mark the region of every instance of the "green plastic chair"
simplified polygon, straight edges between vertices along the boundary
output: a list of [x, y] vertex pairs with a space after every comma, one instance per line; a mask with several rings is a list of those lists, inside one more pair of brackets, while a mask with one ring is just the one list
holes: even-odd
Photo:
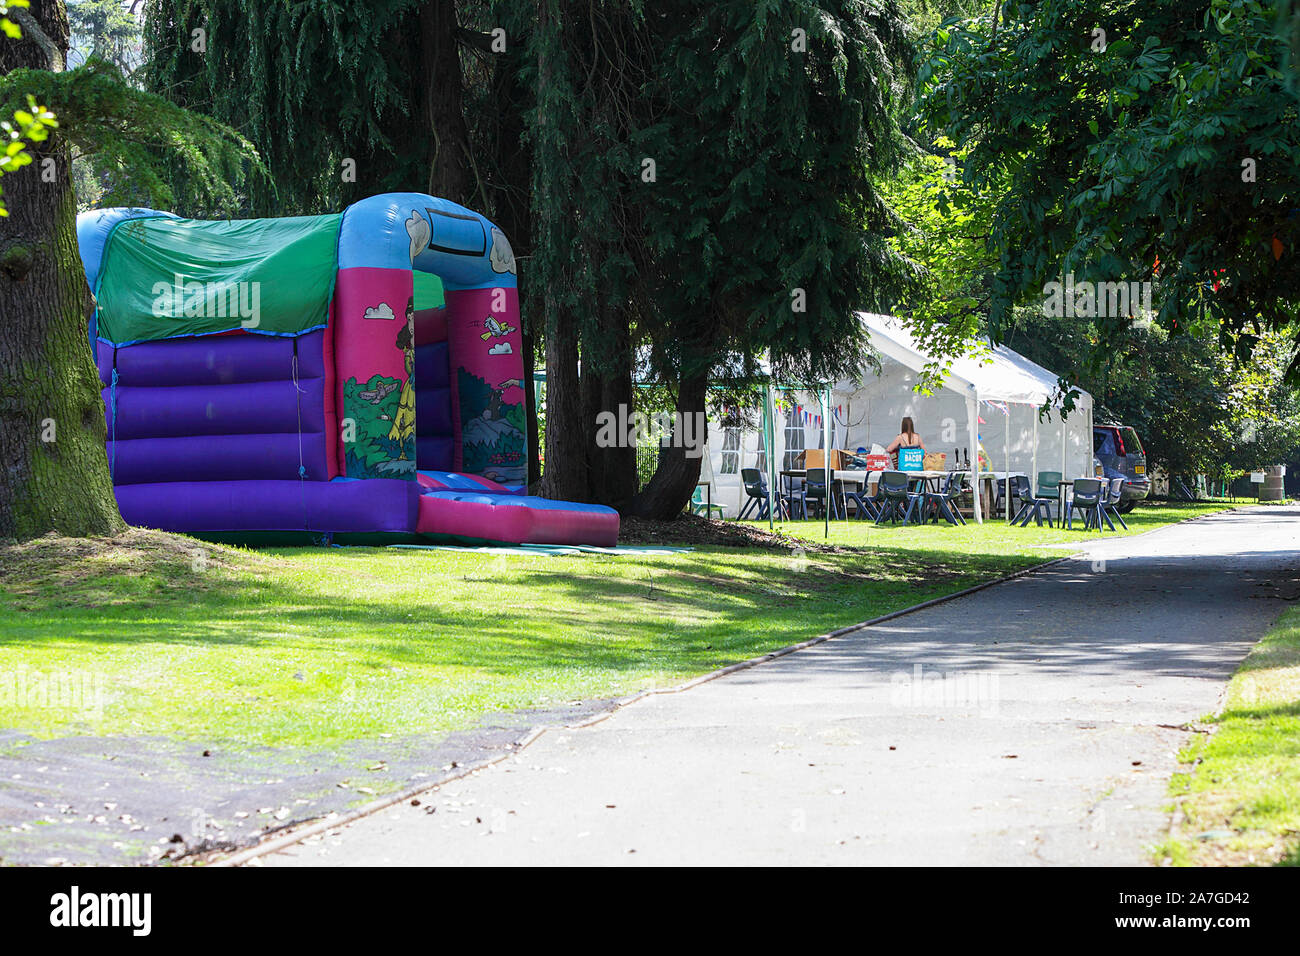
[[694, 490], [690, 505], [691, 513], [711, 518], [713, 509], [717, 511], [719, 520], [725, 520], [725, 507], [719, 504], [708, 504], [703, 497], [701, 486], [697, 485]]
[[[1037, 491], [1035, 497], [1039, 499], [1050, 499], [1051, 508], [1058, 512], [1057, 517], [1058, 521], [1064, 522], [1065, 518], [1060, 512], [1060, 490], [1057, 484], [1063, 476], [1061, 471], [1039, 471], [1037, 478]], [[1067, 508], [1069, 507], [1068, 502], [1069, 492], [1067, 489]]]
[[1036, 497], [1042, 498], [1049, 497], [1055, 501], [1058, 497], [1059, 490], [1057, 484], [1063, 477], [1061, 471], [1039, 471], [1038, 476]]

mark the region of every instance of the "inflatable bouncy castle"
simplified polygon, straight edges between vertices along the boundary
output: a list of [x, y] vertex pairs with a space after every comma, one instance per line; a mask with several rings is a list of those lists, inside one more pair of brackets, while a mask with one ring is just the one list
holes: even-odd
[[246, 221], [196, 221], [138, 207], [98, 210], [79, 216], [78, 236], [83, 264], [98, 305], [89, 332], [101, 379], [108, 427], [108, 457], [121, 514], [131, 524], [210, 536], [253, 537], [262, 532], [302, 532], [315, 539], [614, 545], [620, 523], [613, 509], [530, 497], [525, 493], [528, 455], [522, 348], [514, 257], [505, 235], [478, 213], [425, 194], [372, 196], [336, 215]]

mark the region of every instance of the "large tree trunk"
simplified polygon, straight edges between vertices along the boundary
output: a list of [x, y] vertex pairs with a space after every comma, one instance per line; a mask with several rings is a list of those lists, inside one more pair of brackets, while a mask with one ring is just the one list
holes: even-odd
[[[542, 306], [547, 376], [545, 458], [540, 494], [555, 499], [586, 501], [589, 495], [585, 428], [578, 370], [578, 319], [560, 302], [552, 289], [545, 288], [539, 291]], [[547, 177], [534, 175], [533, 187], [539, 192], [538, 209], [553, 210], [556, 205], [551, 194], [563, 186]], [[560, 19], [556, 0], [538, 2], [537, 29], [542, 32], [555, 29]], [[557, 148], [554, 132], [560, 118], [548, 114], [543, 106], [539, 105], [538, 129], [540, 137], [552, 151]], [[554, 64], [544, 43], [538, 55], [538, 85], [543, 91], [552, 85]], [[559, 233], [560, 222], [539, 217], [533, 224], [540, 243], [545, 243], [549, 234]]]
[[583, 374], [584, 417], [589, 437], [587, 451], [589, 466], [590, 501], [611, 506], [621, 511], [627, 507], [636, 493], [636, 447], [625, 440], [626, 432], [617, 436], [620, 441], [602, 446], [600, 441], [599, 415], [608, 413], [620, 424], [630, 418], [635, 411], [631, 371], [625, 370], [602, 377], [588, 371]]
[[[636, 446], [630, 441], [624, 424], [630, 421], [636, 409], [632, 373], [633, 358], [626, 310], [606, 304], [597, 327], [606, 333], [597, 362], [595, 355], [597, 350], [583, 348], [585, 357], [582, 378], [589, 481], [592, 502], [611, 506], [621, 511], [626, 510], [637, 491]], [[601, 416], [610, 416], [617, 424], [614, 430], [600, 428]]]
[[[75, 230], [76, 204], [70, 181], [70, 154], [58, 135], [32, 149], [34, 163], [2, 180], [9, 216], [0, 218], [0, 457], [0, 538], [29, 538], [53, 531], [76, 536], [114, 532], [123, 527], [112, 488], [105, 448], [106, 428], [99, 382], [87, 340], [87, 321], [93, 303], [80, 262]], [[34, 0], [29, 11], [18, 16], [24, 32], [22, 41], [0, 40], [0, 73], [22, 67], [61, 70], [68, 47], [68, 21], [62, 1]], [[53, 160], [52, 176], [44, 161]]]
[[[694, 438], [694, 443], [679, 439], [661, 446], [656, 470], [650, 481], [632, 501], [629, 511], [634, 516], [666, 520], [678, 516], [691, 499], [701, 471], [704, 434], [700, 427], [695, 427], [683, 438]], [[704, 420], [707, 391], [707, 373], [682, 378], [679, 388], [676, 408], [679, 417], [678, 426], [689, 416], [692, 422], [698, 423]]]
[[539, 484], [541, 477], [541, 463], [539, 442], [540, 434], [537, 407], [535, 372], [536, 339], [533, 333], [534, 324], [531, 318], [523, 318], [532, 314], [532, 309], [524, 310], [525, 297], [522, 288], [520, 292], [521, 308], [521, 336], [523, 365], [526, 438], [528, 450], [527, 473], [527, 486], [534, 490]]
[[[537, 345], [542, 338], [541, 297], [526, 279], [527, 264], [533, 253], [531, 194], [532, 157], [525, 133], [525, 111], [532, 106], [532, 98], [519, 79], [524, 66], [525, 43], [518, 38], [501, 53], [495, 53], [492, 78], [495, 111], [493, 128], [495, 140], [490, 147], [496, 159], [496, 175], [488, 177], [489, 201], [492, 217], [511, 242], [518, 268], [525, 402], [528, 412], [525, 417], [529, 452], [527, 480], [530, 487], [535, 487], [541, 478], [538, 418], [536, 411], [536, 390], [533, 375]], [[462, 41], [490, 50], [490, 38], [461, 31]]]
[[547, 371], [545, 463], [540, 491], [544, 497], [564, 500], [587, 501], [590, 495], [588, 474], [584, 411], [578, 372], [578, 350], [576, 321], [549, 300], [546, 305], [546, 367]]
[[471, 208], [481, 208], [486, 199], [476, 187], [468, 130], [463, 111], [463, 80], [457, 31], [457, 13], [455, 0], [434, 0], [423, 5], [419, 14], [423, 68], [418, 75], [423, 100], [424, 124], [417, 124], [423, 136], [428, 137], [431, 158], [426, 191], [433, 196], [448, 199]]

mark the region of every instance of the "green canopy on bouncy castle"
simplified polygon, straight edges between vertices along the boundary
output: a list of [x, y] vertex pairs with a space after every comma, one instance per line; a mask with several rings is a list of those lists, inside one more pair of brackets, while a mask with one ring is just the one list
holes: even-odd
[[326, 325], [334, 287], [341, 214], [308, 217], [231, 221], [199, 221], [162, 217], [125, 220], [117, 225], [109, 238], [95, 291], [98, 307], [98, 337], [117, 345], [177, 337], [207, 335], [239, 329], [261, 334], [294, 336]]

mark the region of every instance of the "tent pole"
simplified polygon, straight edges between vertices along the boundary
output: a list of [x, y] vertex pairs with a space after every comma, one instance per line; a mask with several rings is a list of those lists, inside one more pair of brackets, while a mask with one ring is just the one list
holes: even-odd
[[774, 529], [773, 491], [775, 479], [774, 456], [774, 400], [772, 384], [770, 378], [765, 385], [764, 400], [763, 433], [768, 481], [767, 493], [769, 518], [769, 531]]
[[833, 498], [833, 486], [830, 480], [831, 472], [831, 433], [829, 416], [830, 412], [831, 390], [827, 387], [823, 396], [823, 435], [824, 457], [824, 474], [827, 479], [826, 486], [826, 505], [824, 509], [824, 537], [829, 539], [829, 515]]
[[1061, 474], [1062, 480], [1068, 480], [1067, 469], [1067, 432], [1064, 411], [1062, 408], [1062, 413], [1060, 417], [1061, 425], [1061, 440], [1062, 444], [1061, 455]]
[[1010, 502], [1009, 437], [1009, 416], [1010, 404], [1009, 401], [1006, 405], [1006, 412], [1004, 416], [1004, 508], [1006, 521], [1009, 525], [1011, 519]]
[[[1093, 430], [1094, 417], [1093, 416], [1093, 406], [1089, 403], [1087, 418], [1087, 428], [1085, 444], [1085, 451], [1094, 447]], [[1092, 469], [1092, 458], [1095, 457], [1095, 449], [1089, 456], [1087, 467]]]
[[1032, 445], [1032, 462], [1031, 466], [1033, 473], [1030, 478], [1031, 484], [1031, 493], [1036, 495], [1037, 491], [1038, 436], [1039, 418], [1041, 410], [1041, 406], [1036, 406], [1034, 410]]
[[977, 393], [967, 398], [970, 450], [976, 452], [971, 467], [973, 498], [973, 517], [976, 524], [983, 524], [980, 479], [978, 418], [979, 403], [979, 397]]

